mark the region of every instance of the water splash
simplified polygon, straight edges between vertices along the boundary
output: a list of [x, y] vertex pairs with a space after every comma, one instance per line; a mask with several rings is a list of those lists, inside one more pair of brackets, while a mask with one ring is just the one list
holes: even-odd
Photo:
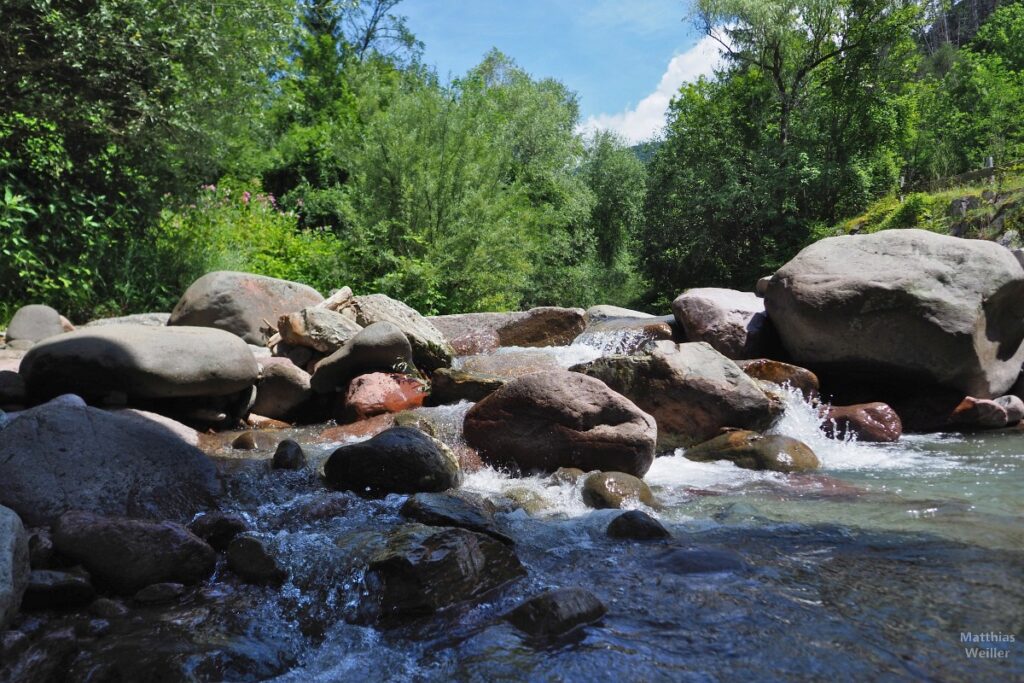
[[619, 354], [636, 354], [647, 344], [652, 341], [652, 337], [642, 329], [632, 329], [626, 328], [617, 330], [585, 331], [575, 338], [570, 348], [580, 346], [594, 349], [599, 353], [598, 357]]

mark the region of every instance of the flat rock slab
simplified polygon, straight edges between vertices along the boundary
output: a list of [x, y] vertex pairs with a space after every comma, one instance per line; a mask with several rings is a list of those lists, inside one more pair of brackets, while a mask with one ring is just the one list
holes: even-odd
[[21, 369], [29, 394], [38, 400], [72, 392], [89, 400], [102, 398], [112, 393], [133, 397], [155, 399], [162, 398], [231, 395], [255, 384], [259, 373], [258, 364], [248, 346], [238, 337], [220, 330], [198, 327], [158, 327], [124, 324], [90, 328], [58, 336], [36, 344], [21, 362]]

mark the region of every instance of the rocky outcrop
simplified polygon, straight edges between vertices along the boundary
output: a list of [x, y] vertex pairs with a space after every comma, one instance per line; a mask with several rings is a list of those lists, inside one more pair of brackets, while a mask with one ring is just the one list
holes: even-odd
[[0, 633], [6, 628], [17, 612], [28, 582], [30, 569], [29, 558], [28, 536], [20, 518], [13, 510], [0, 506]]
[[486, 535], [459, 528], [438, 528], [409, 523], [390, 534], [386, 548], [371, 559], [364, 581], [372, 602], [368, 611], [378, 618], [386, 620], [428, 614], [453, 604], [478, 598], [526, 573], [513, 551], [506, 545]]
[[346, 386], [350, 379], [357, 375], [375, 371], [393, 371], [397, 369], [408, 369], [413, 363], [413, 354], [410, 342], [400, 327], [390, 322], [380, 322], [367, 326], [335, 352], [322, 360], [316, 366], [311, 381], [311, 386], [317, 393], [331, 393]]
[[7, 328], [5, 337], [7, 342], [20, 341], [38, 342], [44, 339], [64, 333], [65, 329], [59, 312], [49, 306], [41, 305], [27, 305], [17, 310], [11, 320]]
[[851, 435], [861, 442], [897, 442], [902, 434], [902, 423], [900, 418], [889, 405], [879, 402], [846, 406], [829, 406], [821, 429], [831, 438], [847, 439]]
[[527, 347], [560, 346], [570, 344], [584, 329], [586, 324], [585, 313], [579, 308], [539, 307], [522, 312], [492, 313], [474, 313], [436, 316], [429, 319], [444, 335], [458, 355], [469, 355], [489, 352], [497, 348], [510, 346]]
[[765, 296], [766, 309], [793, 360], [818, 372], [881, 384], [939, 385], [984, 399], [1004, 395], [1017, 378], [1024, 355], [1024, 270], [1010, 251], [992, 242], [954, 238], [920, 230], [887, 230], [872, 234], [826, 238], [804, 249], [773, 276]]
[[641, 503], [650, 507], [659, 507], [648, 485], [637, 477], [620, 472], [593, 472], [584, 478], [581, 493], [583, 501], [587, 506], [597, 509], [619, 509], [632, 502]]
[[324, 465], [324, 475], [328, 485], [340, 490], [348, 490], [364, 495], [381, 497], [390, 493], [440, 492], [459, 486], [461, 473], [457, 460], [448, 448], [435, 439], [416, 429], [408, 427], [395, 427], [383, 431], [367, 441], [343, 446], [332, 453]]
[[332, 354], [364, 328], [347, 317], [335, 311], [318, 306], [313, 306], [281, 316], [278, 321], [278, 332], [285, 343], [296, 346], [306, 347], [325, 354]]
[[426, 397], [427, 387], [423, 381], [410, 376], [396, 373], [378, 373], [362, 374], [351, 381], [345, 395], [344, 420], [349, 421], [356, 421], [387, 413], [395, 413], [416, 408], [422, 406]]
[[67, 511], [75, 509], [107, 514], [164, 519], [185, 519], [210, 506], [220, 490], [215, 467], [206, 455], [160, 424], [133, 416], [117, 415], [86, 406], [80, 402], [61, 400], [35, 407], [20, 414], [3, 429], [0, 450], [0, 503], [13, 509], [30, 525], [49, 525]]
[[22, 360], [20, 369], [30, 395], [40, 401], [67, 393], [77, 394], [89, 401], [107, 401], [117, 396], [123, 404], [133, 405], [140, 399], [159, 399], [189, 397], [228, 396], [250, 389], [257, 381], [259, 367], [248, 346], [239, 338], [219, 330], [203, 328], [160, 328], [136, 325], [110, 325], [67, 333], [36, 344]]
[[782, 403], [768, 394], [733, 362], [720, 354], [705, 343], [676, 344], [662, 340], [651, 345], [647, 354], [631, 356], [610, 356], [572, 368], [577, 371], [601, 380], [614, 390], [627, 397], [657, 421], [658, 449], [669, 449], [696, 444], [715, 436], [724, 427], [752, 429], [766, 429], [783, 411]]
[[653, 461], [657, 427], [653, 418], [600, 381], [580, 374], [559, 369], [515, 378], [468, 410], [464, 423], [464, 434], [467, 442], [478, 450], [484, 461], [499, 467], [512, 467], [520, 470], [553, 472], [561, 467], [578, 467], [584, 470], [608, 470], [643, 476]]
[[397, 326], [408, 339], [412, 347], [413, 361], [417, 367], [428, 372], [441, 367], [447, 367], [451, 365], [454, 353], [443, 334], [428, 320], [415, 310], [404, 303], [382, 294], [373, 294], [364, 296], [357, 296], [345, 303], [339, 312], [349, 317], [363, 327], [368, 327], [376, 323], [387, 322]]
[[212, 573], [217, 558], [213, 548], [179, 524], [114, 517], [106, 517], [84, 512], [72, 511], [61, 516], [54, 529], [53, 541], [58, 552], [85, 567], [96, 580], [118, 593], [131, 594], [151, 584], [164, 582], [195, 583], [204, 579]]
[[255, 274], [229, 271], [216, 271], [204, 275], [191, 284], [171, 312], [167, 325], [209, 327], [229, 332], [252, 344], [264, 345], [274, 333], [273, 327], [282, 316], [317, 304], [324, 299], [320, 294], [307, 285]]
[[817, 469], [820, 465], [818, 458], [806, 444], [789, 437], [773, 435], [764, 435], [753, 432], [740, 430], [728, 432], [708, 441], [686, 450], [683, 455], [689, 459], [701, 462], [727, 460], [742, 468], [757, 470], [769, 470], [787, 473], [808, 471]]
[[686, 340], [693, 342], [705, 342], [730, 359], [747, 359], [775, 355], [778, 347], [778, 339], [774, 329], [765, 312], [764, 300], [752, 293], [720, 288], [695, 288], [687, 291], [673, 301], [672, 308], [675, 318], [684, 329]]
[[608, 612], [606, 606], [591, 593], [583, 588], [574, 587], [552, 590], [530, 598], [504, 616], [504, 619], [520, 630], [534, 637], [561, 636], [581, 626], [598, 621]]

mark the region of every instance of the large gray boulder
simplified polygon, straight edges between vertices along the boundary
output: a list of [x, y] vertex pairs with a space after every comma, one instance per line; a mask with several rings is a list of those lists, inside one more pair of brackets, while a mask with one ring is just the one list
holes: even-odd
[[345, 303], [339, 311], [364, 327], [381, 322], [387, 322], [397, 326], [407, 337], [412, 347], [414, 364], [419, 368], [428, 372], [441, 367], [450, 367], [455, 353], [442, 333], [427, 319], [418, 312], [404, 303], [382, 294], [372, 294], [363, 296], [357, 296]]
[[17, 612], [27, 585], [30, 571], [28, 537], [20, 518], [13, 510], [0, 506], [0, 632], [6, 629], [11, 620]]
[[436, 316], [429, 319], [444, 335], [459, 355], [477, 354], [508, 346], [529, 347], [561, 346], [570, 344], [586, 327], [586, 317], [583, 309], [555, 307], [536, 307], [527, 311], [515, 312], [485, 312]]
[[86, 323], [81, 327], [94, 327], [123, 324], [129, 324], [159, 327], [167, 325], [170, 315], [168, 312], [148, 312], [116, 317], [95, 319]]
[[398, 325], [383, 321], [367, 326], [335, 352], [318, 362], [311, 378], [311, 388], [318, 393], [330, 393], [344, 387], [352, 377], [370, 372], [408, 369], [413, 363], [413, 350], [408, 337]]
[[749, 359], [771, 355], [777, 346], [777, 336], [765, 312], [764, 300], [752, 293], [720, 288], [696, 288], [686, 291], [673, 301], [672, 308], [675, 319], [682, 326], [687, 341], [708, 343], [719, 352], [732, 359]]
[[37, 342], [50, 337], [61, 334], [65, 331], [59, 312], [49, 306], [41, 305], [27, 305], [17, 310], [9, 323], [6, 333], [6, 342], [19, 341]]
[[724, 427], [765, 430], [783, 410], [782, 402], [768, 394], [733, 362], [703, 342], [676, 344], [665, 340], [650, 344], [646, 353], [632, 356], [609, 356], [572, 368], [574, 370], [599, 379], [632, 401], [642, 410], [653, 416], [657, 423], [658, 447], [663, 450], [683, 447], [704, 441], [716, 435]]
[[284, 315], [318, 304], [324, 299], [317, 291], [306, 285], [255, 274], [227, 271], [216, 271], [204, 275], [191, 284], [172, 311], [167, 325], [210, 327], [227, 331], [242, 338], [249, 343], [263, 346], [273, 334], [272, 326]]
[[523, 376], [510, 381], [472, 407], [464, 419], [464, 435], [469, 445], [479, 450], [482, 459], [492, 465], [517, 467], [522, 470], [552, 472], [562, 467], [575, 467], [584, 470], [618, 471], [642, 477], [653, 463], [657, 428], [654, 419], [627, 399], [596, 379], [561, 369]]
[[98, 513], [162, 519], [187, 519], [211, 505], [220, 489], [215, 466], [206, 455], [168, 428], [134, 415], [118, 415], [64, 399], [23, 411], [0, 432], [0, 503], [16, 511], [28, 525], [49, 525], [67, 510], [77, 509]]
[[1018, 377], [1024, 356], [1024, 270], [1010, 251], [992, 242], [954, 238], [920, 230], [890, 230], [868, 235], [844, 236], [824, 239], [804, 249], [772, 277], [765, 296], [766, 309], [794, 361], [820, 373], [854, 376], [860, 381], [941, 385], [979, 398], [1004, 395]]
[[74, 393], [90, 400], [103, 398], [113, 393], [123, 394], [130, 404], [133, 398], [156, 399], [179, 397], [224, 396], [236, 393], [254, 385], [260, 372], [257, 363], [247, 344], [234, 335], [215, 329], [196, 327], [159, 327], [124, 324], [95, 327], [65, 334], [36, 344], [22, 360], [20, 369], [30, 395], [37, 399], [45, 399], [67, 393]]

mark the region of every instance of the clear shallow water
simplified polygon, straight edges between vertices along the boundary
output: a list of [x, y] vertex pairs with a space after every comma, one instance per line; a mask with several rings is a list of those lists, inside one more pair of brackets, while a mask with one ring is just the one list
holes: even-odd
[[[221, 458], [229, 489], [228, 506], [246, 515], [287, 566], [291, 577], [280, 590], [238, 584], [226, 569], [177, 608], [138, 612], [80, 655], [71, 678], [87, 679], [115, 659], [126, 680], [154, 677], [171, 657], [199, 679], [305, 681], [369, 680], [476, 681], [512, 680], [549, 681], [989, 680], [1024, 680], [1024, 433], [910, 436], [894, 445], [831, 441], [818, 431], [816, 412], [793, 395], [775, 431], [805, 440], [822, 459], [822, 471], [808, 476], [753, 472], [724, 463], [694, 463], [675, 453], [658, 457], [646, 479], [664, 507], [651, 511], [674, 533], [673, 542], [636, 543], [608, 540], [604, 529], [617, 512], [586, 509], [576, 486], [534, 477], [515, 479], [488, 468], [467, 476], [463, 487], [500, 503], [512, 499], [527, 507], [498, 514], [499, 528], [512, 537], [529, 576], [479, 601], [386, 631], [357, 625], [365, 562], [381, 544], [379, 533], [398, 524], [403, 495], [373, 502], [325, 490], [315, 472], [268, 472], [265, 463], [277, 439], [286, 435], [303, 442], [314, 461], [321, 461], [341, 443], [320, 443], [318, 429], [290, 430], [244, 458]], [[548, 588], [584, 585], [610, 608], [604, 620], [557, 642], [537, 643], [523, 637], [499, 618], [521, 600]], [[1015, 634], [1006, 660], [967, 659], [960, 632]], [[679, 550], [724, 551], [741, 560], [742, 570], [692, 574]], [[421, 410], [443, 441], [459, 446], [462, 418], [470, 404]], [[570, 347], [549, 352], [563, 367], [594, 351]]]

